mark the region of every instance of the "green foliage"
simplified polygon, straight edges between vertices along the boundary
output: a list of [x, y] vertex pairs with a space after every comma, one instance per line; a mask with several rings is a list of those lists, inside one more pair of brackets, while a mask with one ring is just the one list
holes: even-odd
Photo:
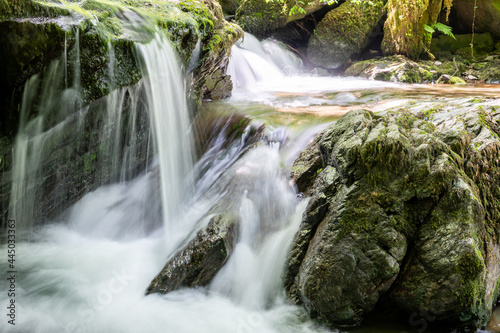
[[455, 39], [456, 39], [453, 33], [452, 34], [452, 29], [451, 27], [441, 23], [436, 23], [431, 26], [424, 24], [424, 28], [425, 32], [431, 35], [438, 31], [442, 33], [447, 36], [449, 36]]

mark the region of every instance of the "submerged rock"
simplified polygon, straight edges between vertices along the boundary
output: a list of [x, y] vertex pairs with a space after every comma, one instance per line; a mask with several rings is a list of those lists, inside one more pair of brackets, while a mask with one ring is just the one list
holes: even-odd
[[378, 114], [363, 110], [351, 111], [319, 135], [313, 143], [297, 160], [292, 170], [300, 190], [306, 192], [311, 198], [299, 230], [295, 236], [286, 266], [285, 285], [289, 297], [297, 303], [303, 303], [311, 315], [331, 325], [355, 325], [378, 305], [395, 306], [409, 314], [425, 312], [449, 326], [481, 326], [489, 317], [498, 295], [497, 284], [500, 276], [498, 228], [497, 222], [500, 217], [500, 162], [497, 157], [500, 147], [500, 114], [495, 107], [466, 108], [427, 112], [421, 109], [388, 111]]
[[359, 55], [370, 42], [382, 17], [385, 13], [385, 4], [388, 0], [376, 0], [378, 1], [363, 2], [347, 1], [338, 7], [330, 11], [317, 25], [308, 43], [308, 58], [315, 64], [327, 69], [334, 69], [342, 66], [349, 61], [353, 55]]
[[146, 295], [153, 293], [168, 293], [181, 287], [201, 287], [207, 285], [219, 270], [226, 262], [232, 253], [237, 239], [237, 234], [239, 217], [225, 213], [213, 216], [210, 220], [208, 226], [197, 234], [194, 239], [190, 241], [188, 245], [174, 255], [167, 263], [162, 270], [153, 280], [146, 291]]

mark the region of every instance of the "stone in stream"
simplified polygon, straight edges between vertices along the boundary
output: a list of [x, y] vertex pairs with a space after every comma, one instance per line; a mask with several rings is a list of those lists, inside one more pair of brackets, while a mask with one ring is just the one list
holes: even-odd
[[199, 232], [189, 244], [176, 254], [167, 263], [162, 270], [153, 280], [146, 291], [146, 295], [153, 293], [168, 293], [181, 287], [201, 287], [207, 285], [219, 270], [226, 262], [232, 253], [237, 239], [237, 235], [239, 216], [232, 214], [225, 213], [213, 216], [206, 228]]
[[330, 325], [356, 325], [377, 306], [381, 308], [402, 309], [408, 313], [428, 313], [438, 323], [447, 323], [448, 327], [479, 327], [487, 321], [498, 295], [497, 283], [500, 275], [500, 255], [498, 222], [500, 218], [500, 112], [494, 107], [466, 104], [463, 108], [450, 107], [447, 111], [397, 110], [377, 114], [364, 110], [351, 111], [320, 134], [295, 162], [292, 173], [299, 189], [311, 197], [299, 230], [295, 236], [286, 266], [284, 283], [290, 299], [303, 304], [311, 315]]

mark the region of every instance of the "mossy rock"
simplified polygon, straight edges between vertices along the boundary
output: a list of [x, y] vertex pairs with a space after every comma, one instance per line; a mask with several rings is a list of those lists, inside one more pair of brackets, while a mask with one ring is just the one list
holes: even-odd
[[182, 287], [199, 287], [206, 286], [229, 258], [233, 251], [236, 243], [239, 217], [226, 213], [222, 213], [211, 218], [206, 228], [199, 232], [193, 240], [169, 260], [162, 270], [153, 280], [146, 291], [146, 295], [154, 293], [160, 293], [165, 294]]
[[444, 74], [440, 76], [436, 83], [441, 84], [447, 84], [464, 85], [467, 83], [462, 79], [458, 77]]
[[291, 22], [298, 20], [324, 7], [326, 3], [316, 0], [307, 0], [301, 5], [302, 11], [298, 11], [294, 14], [290, 14], [290, 10], [298, 3], [292, 0], [280, 1], [254, 0], [243, 0], [236, 13], [236, 21], [244, 30], [261, 38], [269, 37], [275, 31]]
[[480, 107], [472, 110], [468, 106], [452, 112], [435, 110], [432, 114], [411, 110], [385, 111], [377, 114], [364, 110], [351, 111], [321, 133], [299, 158], [293, 168], [293, 179], [302, 179], [300, 187], [310, 198], [300, 229], [296, 234], [288, 258], [284, 283], [290, 299], [303, 304], [310, 313], [329, 325], [356, 325], [376, 306], [396, 306], [408, 313], [427, 313], [435, 319], [434, 324], [445, 323], [450, 328], [478, 328], [488, 319], [498, 295], [497, 285], [500, 275], [498, 260], [500, 255], [497, 223], [500, 211], [500, 163], [496, 155], [500, 148], [500, 115], [493, 107], [487, 111]]
[[408, 59], [403, 56], [392, 56], [378, 59], [374, 59], [356, 62], [351, 65], [344, 73], [345, 76], [349, 76], [362, 77], [375, 80], [394, 82], [413, 83], [432, 82], [434, 79], [434, 72], [428, 67], [415, 62]]
[[374, 31], [385, 12], [385, 4], [387, 0], [381, 0], [366, 2], [349, 1], [349, 0], [327, 13], [325, 17], [318, 23], [309, 41], [307, 51], [308, 59], [317, 65], [327, 69], [334, 69], [343, 66], [352, 56], [360, 54], [369, 43], [372, 35]]

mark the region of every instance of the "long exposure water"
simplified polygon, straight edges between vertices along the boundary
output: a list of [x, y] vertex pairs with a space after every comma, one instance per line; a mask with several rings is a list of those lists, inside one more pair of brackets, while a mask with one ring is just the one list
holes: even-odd
[[[134, 115], [128, 123], [134, 124], [144, 107], [151, 122], [151, 137], [142, 145], [133, 140], [109, 145], [110, 162], [95, 172], [113, 168], [120, 170], [112, 183], [104, 185], [87, 194], [55, 220], [35, 225], [34, 209], [38, 198], [28, 190], [44, 173], [39, 169], [51, 151], [47, 143], [59, 140], [68, 125], [81, 123], [85, 110], [56, 124], [47, 124], [42, 116], [21, 124], [14, 154], [18, 172], [13, 177], [14, 188], [10, 216], [22, 222], [16, 249], [16, 302], [18, 316], [14, 327], [0, 320], [0, 332], [134, 332], [211, 333], [332, 332], [311, 320], [302, 308], [287, 302], [281, 283], [281, 275], [288, 248], [300, 223], [308, 199], [300, 199], [289, 179], [287, 171], [294, 159], [318, 132], [349, 109], [362, 105], [373, 110], [390, 105], [395, 107], [427, 89], [426, 98], [432, 98], [432, 87], [415, 92], [413, 88], [401, 85], [346, 78], [318, 77], [304, 71], [299, 59], [272, 41], [260, 42], [248, 34], [243, 43], [234, 47], [229, 70], [234, 82], [233, 97], [226, 102], [206, 102], [200, 113], [212, 113], [224, 119], [238, 113], [251, 118], [252, 123], [246, 132], [229, 144], [217, 135], [208, 143], [203, 155], [196, 160], [191, 114], [186, 106], [185, 85], [178, 61], [167, 39], [158, 35], [151, 43], [137, 46], [142, 66], [143, 78], [138, 86], [115, 90], [107, 100], [106, 109], [110, 119], [116, 119], [125, 107]], [[166, 295], [154, 294], [145, 297], [146, 288], [168, 259], [209, 220], [211, 208], [221, 203], [237, 207], [240, 218], [240, 236], [232, 257], [206, 288], [179, 290]], [[58, 95], [45, 88], [43, 93], [48, 105], [78, 104], [78, 88], [75, 82]], [[375, 321], [359, 332], [400, 332], [421, 329], [398, 323], [381, 325]], [[147, 149], [152, 157], [144, 171], [137, 175], [132, 172], [131, 160], [138, 149]], [[113, 141], [118, 130], [134, 133], [135, 127], [117, 128], [116, 122], [106, 123], [106, 140]], [[266, 126], [264, 140], [257, 143], [248, 143], [252, 130], [262, 125]], [[54, 64], [53, 72], [46, 74], [45, 82], [58, 82], [57, 75], [64, 75]], [[35, 77], [27, 83], [24, 108], [29, 108], [31, 85], [40, 78]], [[7, 294], [1, 293], [0, 302], [4, 310], [8, 301]], [[8, 290], [9, 280], [1, 279], [0, 290]], [[0, 269], [8, 271], [8, 263], [2, 260]], [[468, 98], [466, 92], [455, 99]], [[447, 89], [450, 99], [456, 93]], [[6, 253], [6, 245], [2, 245], [1, 252]]]

